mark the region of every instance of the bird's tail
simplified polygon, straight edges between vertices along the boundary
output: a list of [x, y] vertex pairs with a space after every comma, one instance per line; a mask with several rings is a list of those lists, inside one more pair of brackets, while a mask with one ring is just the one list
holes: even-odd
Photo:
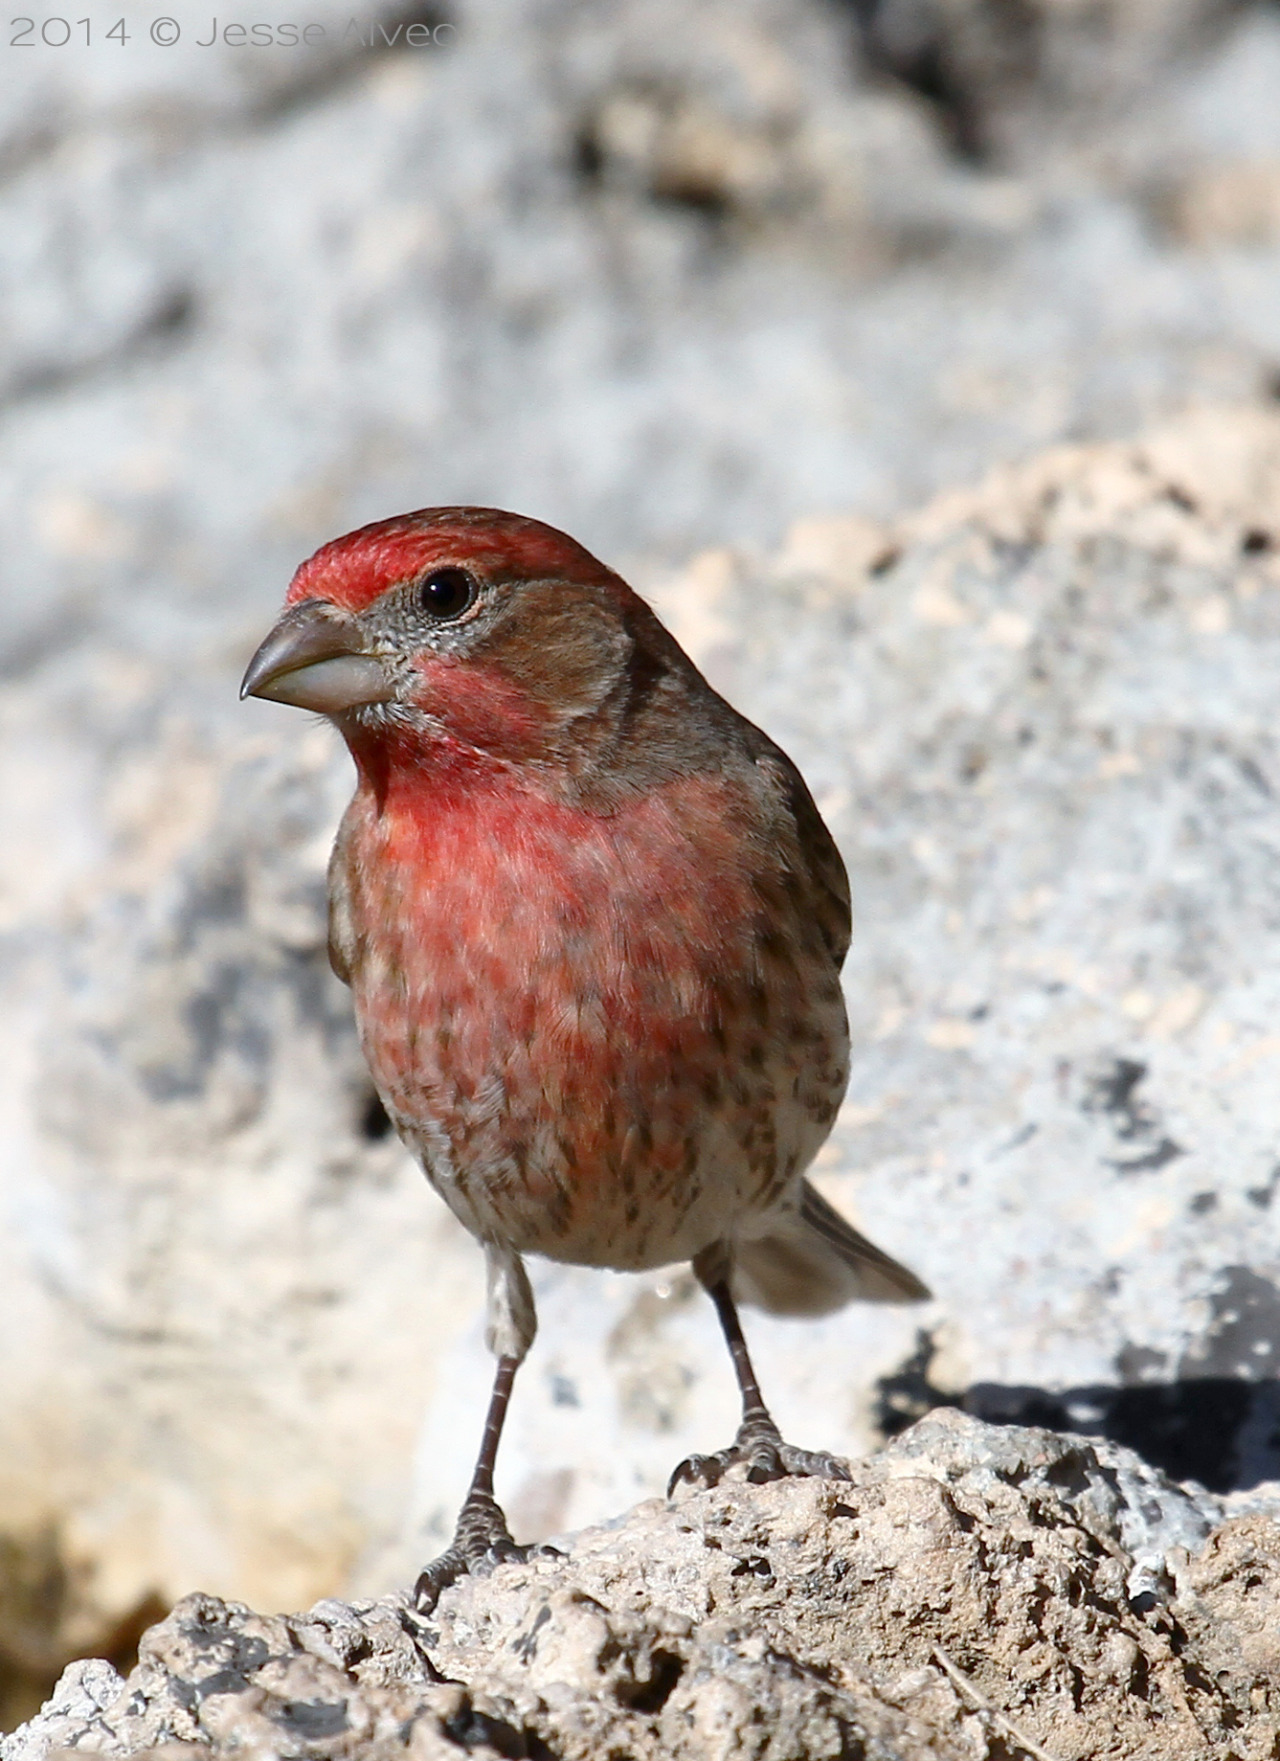
[[801, 1184], [799, 1206], [760, 1220], [767, 1232], [734, 1243], [732, 1286], [736, 1298], [773, 1312], [790, 1315], [817, 1315], [830, 1312], [855, 1299], [896, 1303], [929, 1299], [930, 1291], [913, 1273], [889, 1257], [847, 1223], [807, 1181]]

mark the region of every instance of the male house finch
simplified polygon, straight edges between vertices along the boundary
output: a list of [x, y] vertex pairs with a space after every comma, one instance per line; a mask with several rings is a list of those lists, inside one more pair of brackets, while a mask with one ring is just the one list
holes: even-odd
[[482, 1446], [452, 1545], [418, 1580], [418, 1606], [428, 1609], [446, 1584], [482, 1561], [520, 1556], [492, 1492], [495, 1457], [515, 1372], [535, 1337], [534, 1301], [521, 1256], [531, 1252], [576, 1264], [636, 1270], [689, 1259], [718, 1312], [741, 1389], [744, 1418], [731, 1448], [682, 1463], [673, 1476], [713, 1483], [734, 1463], [752, 1479], [843, 1472], [834, 1460], [787, 1446], [761, 1398], [735, 1307], [735, 1296], [783, 1314], [823, 1314], [855, 1297], [894, 1302], [928, 1296], [921, 1282], [852, 1229], [802, 1177], [830, 1129], [848, 1079], [848, 1035], [839, 974], [851, 931], [848, 883], [840, 856], [797, 769], [773, 743], [714, 692], [646, 604], [571, 538], [532, 519], [484, 508], [435, 508], [377, 523], [328, 543], [296, 572], [283, 614], [250, 663], [241, 692], [325, 713], [340, 729], [356, 762], [357, 788], [337, 836], [329, 871], [331, 964], [353, 991], [364, 1051], [390, 1119], [450, 1208], [483, 1245], [488, 1267], [488, 1344], [499, 1361]]

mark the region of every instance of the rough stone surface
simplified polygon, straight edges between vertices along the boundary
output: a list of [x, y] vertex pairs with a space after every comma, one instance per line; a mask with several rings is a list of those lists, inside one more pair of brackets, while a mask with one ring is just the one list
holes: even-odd
[[[347, 771], [325, 731], [232, 694], [297, 558], [355, 520], [450, 497], [505, 503], [557, 520], [636, 575], [722, 687], [785, 741], [816, 783], [853, 867], [859, 927], [850, 973], [859, 1076], [821, 1178], [887, 1247], [919, 1264], [940, 1300], [921, 1314], [851, 1313], [810, 1329], [752, 1322], [763, 1377], [791, 1435], [858, 1451], [940, 1400], [988, 1415], [1104, 1430], [1219, 1488], [1277, 1471], [1275, 979], [1276, 425], [1260, 392], [1280, 359], [1280, 11], [1224, 3], [827, 5], [824, 0], [497, 4], [422, 52], [178, 47], [0, 48], [0, 503], [7, 531], [0, 598], [0, 1408], [0, 1677], [24, 1704], [77, 1652], [127, 1653], [141, 1626], [194, 1584], [265, 1607], [385, 1590], [438, 1544], [466, 1478], [485, 1378], [477, 1259], [383, 1130], [322, 945], [321, 870]], [[685, 1275], [635, 1281], [540, 1269], [543, 1336], [519, 1387], [501, 1485], [522, 1535], [591, 1523], [660, 1487], [675, 1457], [728, 1438], [733, 1388], [711, 1318]], [[1051, 440], [1137, 430], [1151, 413], [1228, 394], [1255, 402], [1123, 444], [1055, 451], [915, 515], [903, 507]]]
[[[805, 768], [850, 860], [858, 921], [848, 987], [858, 1053], [849, 1101], [818, 1174], [834, 1198], [929, 1280], [938, 1301], [919, 1312], [856, 1310], [810, 1325], [751, 1318], [761, 1377], [790, 1436], [858, 1453], [934, 1404], [1108, 1434], [1218, 1490], [1276, 1477], [1280, 1272], [1274, 1228], [1280, 1112], [1275, 961], [1280, 615], [1280, 416], [1248, 409], [1203, 414], [1132, 444], [1060, 450], [883, 529], [855, 519], [803, 522], [771, 557], [717, 550], [651, 587], [657, 604], [717, 683], [783, 741]], [[262, 1605], [405, 1582], [446, 1534], [469, 1470], [489, 1367], [480, 1337], [479, 1256], [435, 1204], [371, 1107], [344, 995], [323, 964], [322, 869], [348, 772], [331, 736], [264, 707], [224, 708], [241, 654], [226, 644], [171, 681], [130, 654], [70, 655], [8, 694], [9, 822], [24, 827], [6, 958], [4, 1325], [4, 1650], [30, 1680], [75, 1652], [109, 1646], [196, 1583]], [[732, 1433], [733, 1385], [708, 1309], [684, 1272], [639, 1279], [535, 1267], [544, 1332], [519, 1385], [499, 1477], [518, 1533], [532, 1538], [591, 1522], [660, 1487], [674, 1460]]]
[[1, 50], [0, 496], [12, 588], [0, 596], [0, 631], [18, 663], [103, 625], [168, 653], [263, 601], [301, 552], [345, 525], [429, 500], [510, 504], [552, 519], [615, 555], [676, 557], [727, 537], [776, 543], [791, 518], [852, 507], [879, 516], [1060, 436], [1115, 435], [1195, 398], [1253, 395], [1280, 362], [1276, 306], [1279, 20], [1273, 8], [1210, 0], [1081, 5], [719, 0], [690, 11], [675, 0], [505, 0], [465, 7], [437, 46], [372, 53], [345, 35], [352, 11], [372, 27], [375, 9], [317, 0], [309, 15], [331, 33], [315, 50], [196, 45], [201, 20], [172, 49], [151, 44], [139, 20], [129, 42]]
[[1030, 1429], [988, 1427], [955, 1412], [928, 1418], [840, 1481], [736, 1485], [640, 1505], [614, 1523], [568, 1538], [555, 1553], [449, 1590], [428, 1623], [411, 1614], [402, 1595], [357, 1604], [326, 1600], [301, 1616], [263, 1616], [207, 1595], [190, 1595], [142, 1640], [138, 1667], [126, 1683], [104, 1663], [72, 1664], [41, 1716], [0, 1745], [2, 1761], [49, 1761], [53, 1755], [315, 1757], [330, 1761], [444, 1760], [464, 1754], [596, 1760], [605, 1755], [715, 1761], [992, 1761], [1025, 1754], [1067, 1761], [1115, 1761], [1158, 1753], [1172, 1761], [1263, 1761], [1280, 1740], [1280, 1505], [1235, 1515], [1210, 1496], [1174, 1485], [1127, 1450]]

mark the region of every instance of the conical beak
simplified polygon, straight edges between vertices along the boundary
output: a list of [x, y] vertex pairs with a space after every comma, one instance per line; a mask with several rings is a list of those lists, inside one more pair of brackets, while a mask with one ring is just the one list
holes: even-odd
[[323, 600], [304, 600], [285, 612], [257, 650], [245, 674], [239, 696], [254, 696], [331, 715], [369, 704], [389, 701], [395, 697], [395, 685], [381, 659], [367, 651], [366, 638], [353, 618]]

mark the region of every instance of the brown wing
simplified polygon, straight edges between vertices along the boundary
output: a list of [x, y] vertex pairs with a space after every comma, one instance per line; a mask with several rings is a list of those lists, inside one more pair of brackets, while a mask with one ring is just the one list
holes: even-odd
[[328, 866], [328, 957], [333, 972], [345, 984], [351, 985], [350, 971], [355, 950], [355, 936], [351, 912], [349, 871], [348, 866], [351, 835], [347, 814], [340, 826]]
[[850, 887], [843, 859], [798, 769], [776, 746], [755, 758], [757, 769], [771, 781], [783, 815], [793, 828], [796, 867], [811, 893], [809, 906], [837, 969], [842, 966], [850, 944], [852, 923]]

